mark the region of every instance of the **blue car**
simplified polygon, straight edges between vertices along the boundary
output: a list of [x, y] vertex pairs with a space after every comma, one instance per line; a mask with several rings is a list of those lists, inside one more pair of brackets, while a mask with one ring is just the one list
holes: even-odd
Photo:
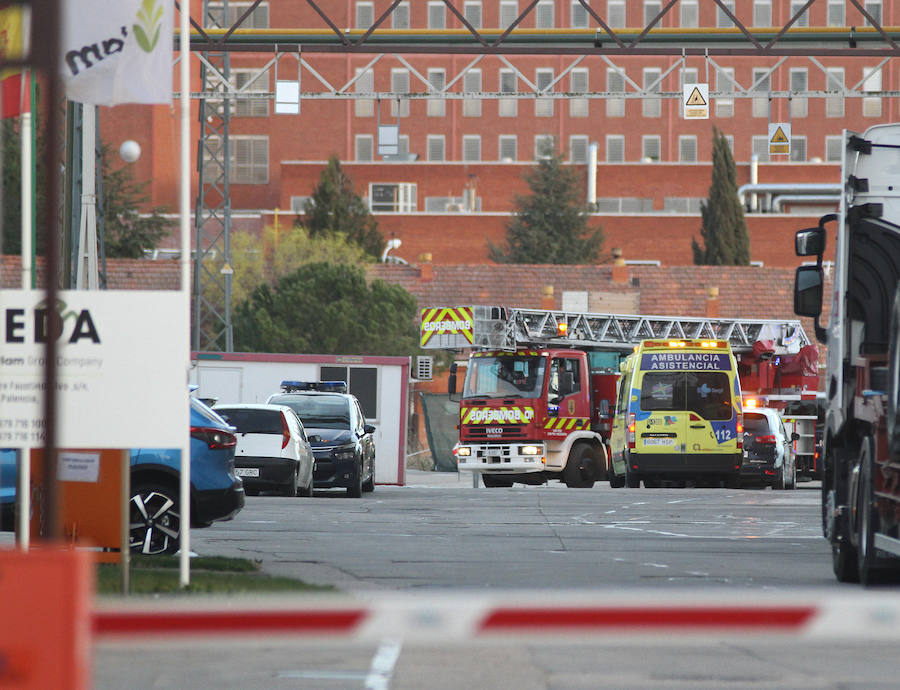
[[[204, 527], [218, 521], [231, 519], [243, 506], [245, 499], [242, 481], [234, 472], [234, 459], [236, 440], [231, 427], [217, 414], [196, 398], [190, 397], [191, 503], [191, 526]], [[173, 553], [178, 550], [181, 523], [179, 505], [180, 449], [133, 449], [131, 455], [130, 545], [133, 552], [147, 554]], [[3, 529], [12, 530], [16, 479], [15, 450], [0, 450], [0, 504]]]

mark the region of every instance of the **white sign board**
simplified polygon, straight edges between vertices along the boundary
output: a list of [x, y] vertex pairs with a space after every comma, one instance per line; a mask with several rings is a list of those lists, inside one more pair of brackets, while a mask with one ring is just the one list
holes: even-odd
[[58, 479], [62, 481], [71, 481], [95, 483], [99, 480], [100, 453], [82, 453], [64, 452], [59, 455], [58, 468]]
[[42, 290], [0, 290], [0, 448], [36, 447], [44, 443], [44, 344], [49, 334], [57, 334], [57, 445], [62, 448], [93, 448], [184, 447], [188, 433], [189, 416], [187, 378], [189, 355], [189, 327], [184, 292], [104, 291], [60, 291], [55, 310], [46, 309]]
[[708, 83], [687, 83], [683, 85], [683, 119], [709, 119], [709, 106]]
[[790, 155], [791, 123], [768, 123], [768, 134], [769, 154], [772, 155]]

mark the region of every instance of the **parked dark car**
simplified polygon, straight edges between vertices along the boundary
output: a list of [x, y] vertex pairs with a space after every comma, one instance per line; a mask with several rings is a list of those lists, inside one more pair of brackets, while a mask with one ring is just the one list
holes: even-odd
[[741, 480], [743, 484], [757, 483], [770, 486], [774, 489], [792, 489], [796, 487], [796, 467], [792, 444], [799, 436], [795, 433], [788, 436], [777, 410], [766, 408], [752, 408], [744, 411], [743, 416], [744, 435], [743, 440], [743, 457], [741, 471]]
[[291, 407], [302, 420], [315, 456], [314, 487], [320, 489], [345, 487], [349, 497], [358, 497], [374, 490], [375, 474], [375, 427], [366, 423], [357, 397], [347, 393], [344, 382], [307, 382], [285, 381], [281, 383], [283, 392], [270, 396], [267, 402]]

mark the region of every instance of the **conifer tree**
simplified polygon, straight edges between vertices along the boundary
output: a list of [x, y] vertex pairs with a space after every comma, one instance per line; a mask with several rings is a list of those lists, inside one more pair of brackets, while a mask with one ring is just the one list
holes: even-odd
[[358, 245], [375, 258], [380, 257], [384, 244], [383, 238], [377, 227], [377, 223], [369, 211], [363, 199], [354, 192], [352, 180], [344, 172], [337, 157], [332, 155], [321, 174], [319, 183], [314, 190], [303, 217], [298, 217], [296, 223], [307, 228], [311, 237], [332, 233], [343, 233], [349, 241]]
[[735, 166], [727, 140], [718, 130], [714, 128], [712, 177], [708, 200], [701, 202], [702, 222], [700, 232], [703, 243], [702, 247], [695, 239], [691, 241], [695, 265], [748, 265], [750, 258], [749, 238], [742, 205], [739, 200]]
[[498, 263], [529, 263], [582, 264], [593, 263], [598, 259], [604, 239], [602, 228], [588, 228], [588, 216], [581, 192], [585, 188], [575, 167], [562, 165], [562, 154], [543, 159], [524, 176], [532, 193], [526, 196], [516, 195], [515, 202], [516, 211], [507, 226], [504, 246], [498, 246], [489, 241], [489, 258]]

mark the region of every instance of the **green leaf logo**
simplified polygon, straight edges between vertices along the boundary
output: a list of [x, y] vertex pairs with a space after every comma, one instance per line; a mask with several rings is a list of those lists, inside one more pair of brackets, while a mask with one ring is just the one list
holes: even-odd
[[138, 23], [134, 24], [132, 27], [139, 45], [144, 51], [148, 53], [152, 52], [158, 41], [162, 24], [163, 9], [162, 6], [157, 4], [155, 0], [143, 0], [137, 16]]

